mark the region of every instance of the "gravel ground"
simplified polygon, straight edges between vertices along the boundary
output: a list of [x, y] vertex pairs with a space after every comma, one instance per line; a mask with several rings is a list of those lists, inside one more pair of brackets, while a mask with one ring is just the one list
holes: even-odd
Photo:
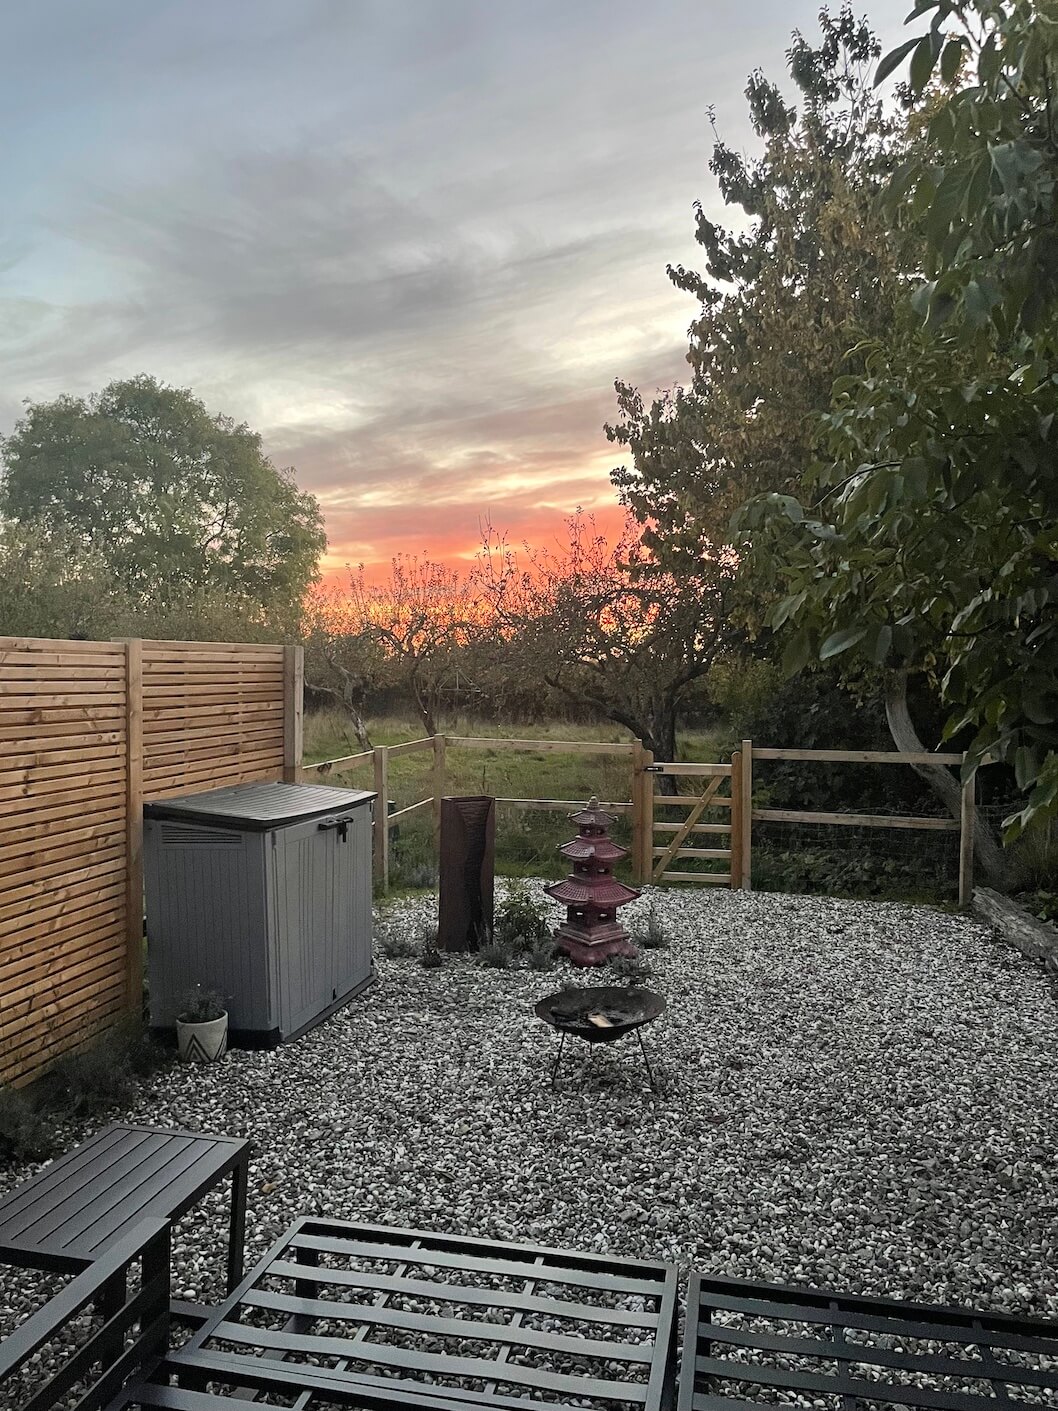
[[[123, 1119], [249, 1136], [258, 1147], [251, 1167], [248, 1260], [257, 1256], [297, 1215], [309, 1213], [658, 1258], [725, 1274], [1058, 1316], [1058, 1092], [1054, 1080], [1058, 1006], [1041, 968], [995, 943], [975, 922], [923, 908], [768, 894], [665, 890], [632, 904], [622, 914], [634, 930], [653, 903], [671, 941], [668, 950], [644, 952], [669, 1009], [644, 1033], [663, 1091], [651, 1099], [633, 1040], [602, 1048], [583, 1084], [579, 1048], [554, 1094], [547, 1083], [557, 1037], [534, 1018], [531, 1004], [575, 972], [490, 971], [469, 960], [450, 959], [438, 970], [380, 956], [377, 983], [333, 1019], [294, 1044], [269, 1052], [234, 1052], [216, 1068], [176, 1067], [160, 1076]], [[219, 1192], [177, 1235], [179, 1295], [208, 1299], [218, 1295], [226, 1221]], [[0, 1321], [23, 1315], [37, 1295], [32, 1277], [0, 1269]], [[387, 910], [380, 930], [413, 932], [432, 915], [432, 901]]]

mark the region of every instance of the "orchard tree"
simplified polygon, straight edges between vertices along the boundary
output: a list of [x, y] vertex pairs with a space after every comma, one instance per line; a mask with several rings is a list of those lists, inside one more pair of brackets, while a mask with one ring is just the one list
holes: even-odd
[[[633, 386], [617, 382], [620, 421], [607, 429], [609, 438], [631, 451], [632, 465], [612, 472], [621, 496], [644, 528], [644, 542], [660, 562], [679, 571], [728, 538], [730, 515], [746, 498], [763, 491], [794, 493], [819, 446], [819, 414], [826, 409], [835, 377], [862, 369], [861, 341], [886, 329], [901, 290], [906, 255], [874, 203], [903, 145], [904, 118], [887, 112], [872, 90], [871, 79], [879, 48], [869, 28], [844, 7], [835, 18], [822, 11], [817, 45], [795, 33], [787, 58], [795, 91], [792, 99], [756, 71], [746, 87], [752, 126], [763, 147], [758, 159], [747, 159], [718, 139], [709, 165], [734, 219], [726, 230], [697, 208], [696, 238], [704, 253], [703, 271], [669, 267], [670, 279], [698, 301], [699, 312], [690, 329], [691, 382], [648, 402]], [[748, 585], [743, 608], [753, 618], [758, 585]]]
[[515, 551], [505, 540], [489, 533], [480, 556], [477, 576], [485, 617], [496, 641], [500, 667], [529, 682], [541, 681], [560, 696], [589, 707], [632, 732], [661, 760], [675, 760], [678, 710], [691, 686], [705, 676], [730, 639], [727, 606], [733, 564], [723, 551], [704, 560], [698, 573], [674, 573], [659, 566], [644, 545], [637, 525], [631, 519], [612, 544], [589, 516], [578, 514], [568, 520], [568, 542], [559, 548]]
[[120, 633], [132, 606], [110, 575], [100, 555], [64, 535], [47, 533], [39, 528], [0, 522], [0, 636], [107, 638]]
[[313, 580], [325, 537], [316, 499], [298, 490], [290, 471], [277, 469], [263, 452], [260, 437], [243, 424], [212, 414], [188, 391], [168, 387], [145, 375], [112, 383], [90, 398], [61, 397], [54, 402], [32, 404], [2, 444], [0, 514], [29, 530], [57, 536], [98, 557], [121, 590], [142, 604], [165, 602], [171, 596], [215, 591], [265, 612], [292, 610]]
[[388, 579], [369, 583], [362, 566], [349, 570], [346, 584], [331, 601], [331, 620], [341, 625], [358, 661], [385, 661], [389, 680], [407, 692], [428, 735], [438, 734], [439, 711], [447, 694], [455, 688], [468, 642], [484, 625], [469, 575], [422, 556], [398, 555], [391, 562]]
[[1012, 764], [1025, 806], [1007, 822], [1009, 835], [1058, 810], [1058, 230], [1058, 13], [1052, 0], [916, 0], [913, 37], [882, 62], [877, 75], [883, 80], [909, 59], [908, 86], [913, 98], [932, 86], [926, 149], [894, 173], [885, 205], [895, 232], [913, 232], [922, 245], [925, 277], [891, 334], [868, 349], [864, 373], [837, 381], [833, 408], [826, 419], [827, 453], [800, 498], [773, 496], [751, 503], [739, 518], [748, 555], [780, 593], [769, 620], [786, 635], [786, 665], [791, 670], [813, 658], [874, 665], [892, 673], [894, 718], [900, 723], [901, 684], [910, 670], [931, 672], [950, 711], [948, 738], [971, 726], [970, 769], [988, 754]]

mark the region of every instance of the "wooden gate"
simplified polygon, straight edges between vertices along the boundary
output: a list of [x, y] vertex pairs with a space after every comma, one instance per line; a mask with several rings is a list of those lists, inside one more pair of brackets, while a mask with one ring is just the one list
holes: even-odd
[[[728, 764], [667, 763], [642, 765], [642, 793], [646, 823], [644, 842], [649, 851], [641, 860], [640, 876], [653, 882], [672, 881], [739, 888], [742, 884], [742, 812], [741, 755], [737, 751]], [[657, 792], [657, 779], [667, 776], [682, 781], [702, 781], [696, 789], [671, 795]], [[679, 868], [684, 861], [707, 864], [690, 870]], [[706, 846], [697, 845], [700, 838]]]

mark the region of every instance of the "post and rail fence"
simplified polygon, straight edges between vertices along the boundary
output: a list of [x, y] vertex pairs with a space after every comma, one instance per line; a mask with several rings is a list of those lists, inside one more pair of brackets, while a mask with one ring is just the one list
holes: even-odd
[[[600, 801], [607, 811], [631, 817], [631, 869], [637, 886], [671, 881], [748, 890], [752, 889], [753, 823], [793, 823], [954, 832], [959, 833], [959, 904], [969, 905], [973, 884], [973, 834], [976, 806], [976, 774], [970, 774], [962, 786], [960, 818], [760, 808], [753, 805], [754, 762], [775, 760], [882, 765], [961, 767], [966, 757], [953, 753], [765, 748], [745, 739], [727, 763], [657, 762], [640, 741], [614, 743], [438, 735], [302, 766], [299, 778], [322, 778], [372, 764], [374, 788], [381, 801], [388, 798], [389, 758], [418, 751], [432, 751], [431, 793], [406, 807], [385, 815], [385, 827], [375, 827], [374, 880], [383, 891], [389, 888], [391, 830], [403, 819], [430, 807], [437, 822], [446, 782], [446, 752], [452, 749], [617, 756], [629, 759], [629, 799]], [[572, 813], [586, 801], [497, 797], [498, 808]], [[702, 782], [690, 792], [659, 793], [654, 782], [660, 777]], [[690, 871], [679, 867], [684, 862], [716, 864]], [[385, 804], [376, 811], [376, 824], [385, 811]]]

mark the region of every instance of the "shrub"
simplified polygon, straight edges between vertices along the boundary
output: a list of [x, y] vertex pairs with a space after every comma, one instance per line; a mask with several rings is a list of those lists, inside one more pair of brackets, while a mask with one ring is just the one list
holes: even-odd
[[438, 946], [438, 933], [436, 928], [425, 926], [420, 929], [417, 950], [420, 964], [425, 968], [437, 968], [443, 964], [443, 955]]
[[639, 957], [615, 956], [609, 960], [607, 967], [608, 978], [613, 983], [618, 984], [639, 985], [651, 977], [651, 967]]
[[479, 962], [487, 968], [502, 969], [510, 968], [515, 957], [515, 948], [510, 944], [494, 937], [481, 945], [478, 954]]
[[41, 1116], [34, 1103], [22, 1090], [0, 1087], [0, 1161], [24, 1161], [41, 1159], [51, 1154], [53, 1147], [53, 1136], [49, 1125]]
[[526, 886], [516, 884], [511, 886], [506, 897], [495, 910], [493, 930], [493, 939], [517, 951], [529, 952], [539, 943], [549, 938], [548, 909], [542, 904], [534, 901]]
[[381, 954], [388, 959], [407, 959], [415, 957], [419, 953], [420, 947], [419, 938], [402, 929], [390, 928], [380, 938], [378, 947]]
[[552, 940], [545, 938], [535, 942], [527, 953], [527, 962], [530, 969], [538, 971], [546, 971], [553, 968], [556, 957], [556, 948]]
[[227, 1013], [225, 997], [215, 990], [198, 984], [194, 986], [183, 994], [179, 1002], [177, 1017], [180, 1022], [195, 1024], [212, 1022], [223, 1017]]
[[116, 1107], [127, 1107], [135, 1098], [142, 1081], [171, 1062], [171, 1054], [152, 1041], [141, 1023], [128, 1022], [108, 1031], [90, 1046], [59, 1058], [39, 1086], [38, 1107], [43, 1113], [60, 1119], [95, 1115]]

